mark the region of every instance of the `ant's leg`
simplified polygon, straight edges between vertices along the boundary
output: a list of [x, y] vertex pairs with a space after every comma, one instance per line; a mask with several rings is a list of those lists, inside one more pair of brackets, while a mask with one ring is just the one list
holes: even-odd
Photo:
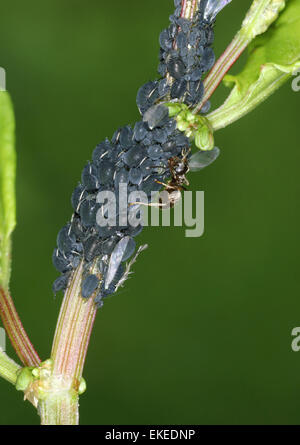
[[[177, 186], [173, 185], [172, 184], [172, 183], [167, 184], [159, 181], [157, 180], [154, 181], [157, 183], [162, 185], [167, 189], [165, 190], [168, 194], [168, 191], [173, 190], [177, 190]], [[161, 191], [160, 193], [162, 193]]]
[[185, 148], [182, 152], [183, 157], [182, 160], [184, 161], [187, 157], [190, 152], [191, 152], [191, 150], [190, 146], [188, 150], [185, 150]]
[[155, 182], [161, 185], [162, 185], [167, 188], [169, 187], [169, 185], [160, 181], [156, 180], [155, 181]]

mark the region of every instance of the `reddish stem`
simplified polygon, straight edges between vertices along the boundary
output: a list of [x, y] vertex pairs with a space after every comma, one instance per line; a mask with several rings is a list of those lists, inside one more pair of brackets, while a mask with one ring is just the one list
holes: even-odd
[[15, 350], [18, 356], [22, 362], [25, 366], [30, 366], [37, 367], [41, 362], [40, 358], [32, 345], [19, 317], [11, 297], [3, 288], [0, 288], [0, 314], [4, 327]]
[[193, 112], [197, 114], [212, 95], [223, 79], [226, 74], [239, 58], [243, 52], [247, 47], [250, 41], [244, 37], [243, 37], [238, 34], [229, 45], [225, 51], [217, 61], [207, 76], [204, 81], [204, 89], [205, 93], [203, 98], [201, 102], [197, 105]]
[[[182, 8], [181, 17], [188, 19], [191, 19], [196, 11], [196, 5], [197, 7], [198, 0], [183, 0], [182, 3]], [[188, 10], [188, 6], [190, 6], [190, 10]]]
[[51, 356], [53, 360], [53, 374], [63, 376], [71, 379], [75, 385], [79, 382], [81, 378], [92, 330], [97, 310], [93, 298], [85, 301], [81, 296], [81, 285], [83, 269], [82, 263], [73, 273], [68, 289], [66, 290], [57, 325]]

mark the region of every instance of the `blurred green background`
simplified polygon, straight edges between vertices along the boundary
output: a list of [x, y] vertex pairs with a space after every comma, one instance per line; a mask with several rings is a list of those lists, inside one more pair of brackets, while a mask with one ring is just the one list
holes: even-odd
[[[97, 317], [84, 374], [89, 387], [80, 404], [81, 424], [298, 424], [300, 408], [300, 354], [291, 351], [291, 329], [300, 325], [299, 228], [300, 217], [299, 198], [299, 104], [300, 96], [288, 84], [256, 111], [216, 135], [216, 142], [223, 154], [215, 164], [201, 173], [190, 175], [191, 190], [205, 190], [205, 235], [199, 239], [185, 238], [183, 228], [148, 228], [138, 237], [141, 243], [149, 243], [149, 249], [142, 254], [134, 268], [135, 273], [122, 290], [107, 302]], [[13, 98], [17, 124], [18, 180], [18, 223], [14, 238], [13, 274], [11, 288], [18, 310], [41, 356], [46, 359], [49, 355], [61, 298], [53, 299], [51, 285], [57, 274], [50, 262], [58, 231], [71, 216], [70, 196], [95, 145], [120, 126], [135, 122], [139, 117], [135, 102], [136, 90], [145, 82], [156, 77], [159, 32], [168, 25], [168, 16], [173, 10], [173, 0], [117, 0], [113, 2], [68, 0], [11, 0], [1, 4], [0, 27], [0, 65], [7, 70], [7, 87]], [[0, 424], [38, 424], [39, 420], [33, 408], [8, 384], [0, 379]], [[219, 17], [216, 27], [216, 52], [219, 56], [235, 33], [251, 1], [234, 1]], [[224, 97], [225, 88], [221, 87], [214, 99], [215, 104]]]

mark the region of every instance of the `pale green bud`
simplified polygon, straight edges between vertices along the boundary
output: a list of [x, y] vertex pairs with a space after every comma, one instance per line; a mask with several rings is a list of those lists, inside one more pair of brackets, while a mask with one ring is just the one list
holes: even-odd
[[32, 370], [34, 369], [27, 367], [25, 367], [18, 371], [18, 375], [15, 387], [17, 391], [25, 391], [32, 382], [33, 382], [34, 378], [32, 374]]
[[78, 394], [81, 395], [86, 391], [87, 387], [87, 385], [85, 379], [82, 377], [80, 381], [79, 387], [78, 390]]

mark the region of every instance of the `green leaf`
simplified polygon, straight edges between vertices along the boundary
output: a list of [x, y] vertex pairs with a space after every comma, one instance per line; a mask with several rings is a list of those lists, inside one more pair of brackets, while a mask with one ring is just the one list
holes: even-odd
[[16, 221], [15, 186], [16, 157], [15, 152], [15, 125], [13, 109], [9, 94], [5, 91], [0, 91], [0, 285], [5, 288], [8, 288], [10, 273], [11, 237], [11, 235], [15, 227]]
[[217, 110], [210, 114], [208, 117], [214, 130], [224, 127], [245, 115], [266, 99], [282, 85], [291, 78], [293, 74], [300, 66], [300, 0], [289, 0], [286, 7], [277, 20], [265, 33], [255, 38], [249, 47], [248, 59], [246, 65], [241, 73], [235, 76], [227, 75], [224, 79], [225, 84], [233, 87], [232, 91], [225, 103]]
[[241, 35], [245, 35], [248, 39], [253, 40], [257, 36], [264, 33], [269, 27], [278, 17], [279, 13], [285, 8], [286, 2], [288, 0], [254, 0], [243, 22], [241, 30]]

